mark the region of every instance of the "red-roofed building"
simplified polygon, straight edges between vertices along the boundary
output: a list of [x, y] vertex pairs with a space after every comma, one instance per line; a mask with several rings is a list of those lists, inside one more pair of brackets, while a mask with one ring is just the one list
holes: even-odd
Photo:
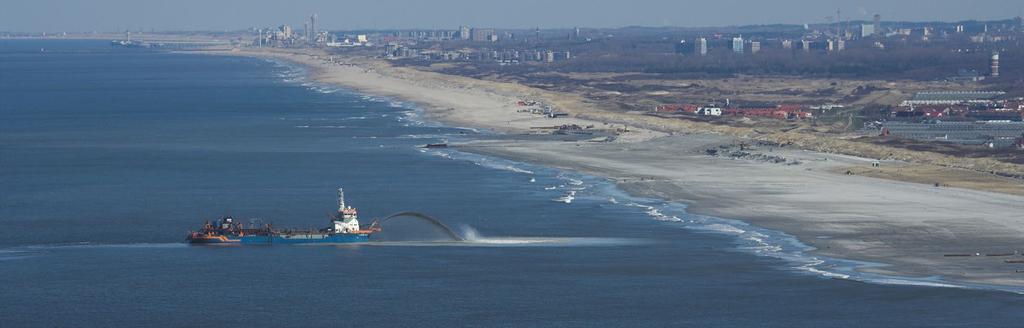
[[814, 117], [812, 113], [804, 110], [804, 107], [799, 105], [777, 105], [779, 106], [764, 108], [729, 108], [722, 110], [725, 115], [748, 117], [760, 117], [780, 119], [802, 119]]
[[696, 114], [700, 106], [693, 104], [665, 104], [656, 106], [655, 111], [662, 113], [677, 113]]

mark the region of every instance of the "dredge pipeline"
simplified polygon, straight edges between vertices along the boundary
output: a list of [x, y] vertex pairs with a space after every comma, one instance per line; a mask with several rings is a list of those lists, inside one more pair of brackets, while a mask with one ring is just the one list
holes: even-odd
[[374, 222], [371, 226], [377, 227], [381, 224], [395, 218], [402, 217], [417, 218], [430, 223], [444, 232], [451, 238], [456, 241], [465, 241], [465, 239], [450, 228], [437, 219], [423, 213], [408, 211], [393, 214]]

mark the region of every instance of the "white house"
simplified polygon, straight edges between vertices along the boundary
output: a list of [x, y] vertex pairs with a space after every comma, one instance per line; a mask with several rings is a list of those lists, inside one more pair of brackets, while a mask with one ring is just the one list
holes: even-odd
[[717, 107], [702, 107], [700, 108], [699, 108], [697, 113], [700, 115], [709, 116], [721, 116], [722, 114], [722, 109]]

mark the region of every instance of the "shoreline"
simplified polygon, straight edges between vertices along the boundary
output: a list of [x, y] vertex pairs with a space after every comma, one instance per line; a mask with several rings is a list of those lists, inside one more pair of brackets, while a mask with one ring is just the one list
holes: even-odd
[[[612, 143], [574, 143], [543, 141], [477, 141], [459, 146], [457, 150], [568, 170], [604, 178], [631, 195], [687, 204], [687, 213], [728, 218], [787, 234], [813, 249], [809, 253], [835, 259], [886, 264], [861, 267], [857, 271], [894, 277], [928, 278], [941, 275], [941, 280], [979, 286], [1024, 287], [1024, 274], [1009, 272], [1012, 267], [985, 256], [947, 257], [946, 253], [1000, 253], [1020, 245], [1022, 218], [1005, 218], [1024, 211], [1024, 197], [953, 188], [931, 189], [918, 184], [858, 176], [850, 177], [828, 172], [842, 165], [863, 165], [863, 159], [791, 149], [763, 151], [807, 162], [796, 167], [709, 157], [700, 153], [707, 147], [725, 144], [736, 138], [698, 133], [671, 136], [658, 132], [634, 128], [634, 132]], [[531, 126], [569, 124], [608, 126], [606, 122], [573, 118], [546, 119], [516, 112], [515, 99], [548, 96], [542, 91], [535, 91], [525, 87], [391, 67], [367, 59], [328, 64], [322, 54], [281, 51], [239, 51], [210, 53], [281, 59], [307, 67], [312, 81], [341, 86], [363, 93], [391, 97], [416, 104], [428, 119], [451, 125], [479, 128], [505, 134], [529, 133]], [[854, 203], [819, 197], [853, 192]], [[560, 108], [576, 105], [571, 99], [544, 99]], [[973, 218], [990, 227], [969, 227], [959, 220]], [[871, 204], [878, 195], [896, 198], [878, 206]], [[870, 216], [891, 211], [892, 221]], [[937, 202], [938, 208], [927, 208], [929, 197], [945, 202]], [[964, 210], [975, 205], [983, 208], [979, 211]], [[920, 215], [924, 212], [935, 212], [939, 215]]]
[[499, 162], [506, 168], [494, 167], [499, 170], [521, 169], [525, 168], [529, 174], [542, 170], [554, 170], [571, 174], [570, 179], [578, 178], [593, 184], [598, 190], [611, 187], [611, 190], [598, 191], [594, 194], [608, 197], [610, 203], [625, 207], [643, 209], [652, 220], [678, 224], [684, 229], [693, 233], [705, 233], [729, 237], [735, 246], [731, 251], [779, 260], [788, 265], [778, 268], [824, 279], [839, 279], [873, 284], [948, 288], [1006, 292], [1024, 295], [1024, 288], [1014, 286], [952, 281], [937, 277], [916, 277], [885, 273], [875, 273], [864, 269], [888, 267], [888, 264], [823, 256], [816, 252], [817, 248], [803, 243], [796, 237], [785, 232], [762, 227], [743, 220], [716, 217], [694, 213], [689, 205], [648, 195], [641, 191], [628, 191], [624, 186], [611, 179], [583, 171], [576, 168], [551, 166], [547, 164], [527, 162], [518, 159], [480, 151], [456, 148], [441, 157], [478, 163], [482, 161]]

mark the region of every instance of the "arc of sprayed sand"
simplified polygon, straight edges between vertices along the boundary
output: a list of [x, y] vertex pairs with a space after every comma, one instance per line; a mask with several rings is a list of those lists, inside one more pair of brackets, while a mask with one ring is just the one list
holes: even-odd
[[395, 218], [402, 217], [417, 218], [430, 223], [444, 232], [451, 238], [456, 241], [465, 241], [465, 239], [438, 219], [422, 213], [410, 211], [405, 211], [392, 214], [379, 220], [374, 222], [374, 225], [378, 225]]

